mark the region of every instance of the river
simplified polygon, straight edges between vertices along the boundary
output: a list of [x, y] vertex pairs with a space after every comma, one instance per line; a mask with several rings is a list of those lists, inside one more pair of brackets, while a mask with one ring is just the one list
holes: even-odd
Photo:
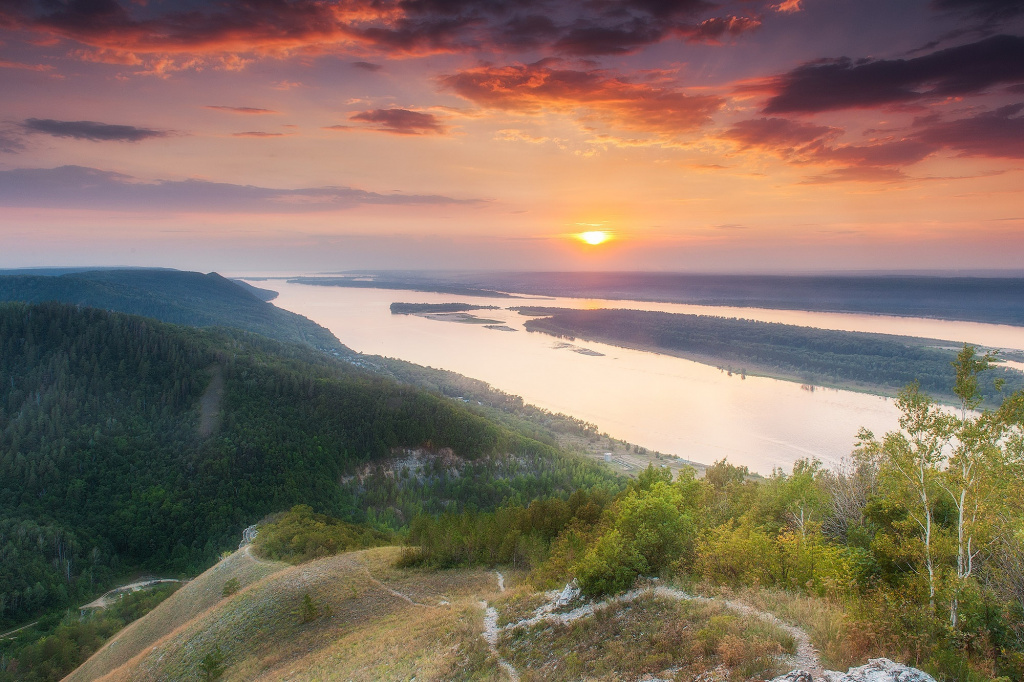
[[767, 475], [777, 466], [788, 470], [796, 459], [814, 456], [831, 465], [852, 450], [859, 428], [865, 427], [880, 435], [897, 427], [898, 412], [892, 399], [843, 390], [808, 388], [792, 382], [733, 374], [689, 360], [583, 341], [567, 344], [547, 335], [524, 332], [522, 315], [502, 309], [474, 313], [518, 330], [511, 332], [488, 329], [481, 325], [432, 320], [412, 315], [392, 315], [388, 309], [392, 302], [436, 303], [458, 301], [502, 307], [530, 304], [577, 308], [613, 307], [718, 315], [837, 329], [920, 336], [1024, 351], [1024, 327], [880, 316], [714, 307], [625, 301], [555, 298], [493, 299], [418, 292], [317, 286], [253, 280], [252, 284], [280, 292], [274, 304], [307, 317], [330, 329], [345, 345], [359, 352], [387, 356], [460, 373], [489, 383], [499, 390], [522, 396], [526, 402], [592, 422], [610, 436], [707, 464], [723, 458]]

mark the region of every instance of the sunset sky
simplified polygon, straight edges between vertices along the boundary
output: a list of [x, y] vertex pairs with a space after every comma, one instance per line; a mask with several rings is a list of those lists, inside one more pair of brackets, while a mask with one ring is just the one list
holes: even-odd
[[[369, 268], [638, 269], [697, 271], [781, 271], [1024, 268], [1024, 0], [591, 0], [222, 0], [218, 2], [138, 0], [0, 0], [0, 267], [55, 265], [154, 265], [235, 273]], [[613, 238], [592, 246], [573, 234], [607, 230]]]

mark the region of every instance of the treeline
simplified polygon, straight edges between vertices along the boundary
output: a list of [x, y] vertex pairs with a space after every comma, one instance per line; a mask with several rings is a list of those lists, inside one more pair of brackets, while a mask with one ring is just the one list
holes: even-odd
[[500, 309], [496, 306], [485, 306], [454, 302], [452, 303], [413, 303], [393, 302], [390, 306], [390, 313], [395, 314], [447, 313], [462, 312], [474, 310], [487, 310]]
[[1024, 325], [1024, 277], [981, 277], [818, 275], [727, 275], [638, 272], [489, 272], [478, 273], [431, 275], [405, 275], [405, 281], [415, 281], [422, 285], [452, 283], [529, 295], [600, 299], [656, 301], [715, 306], [880, 314], [1017, 325]]
[[448, 568], [478, 564], [491, 566], [502, 564], [517, 566], [538, 566], [549, 557], [552, 542], [570, 526], [585, 529], [595, 527], [612, 497], [607, 491], [600, 489], [588, 492], [577, 490], [566, 500], [555, 498], [535, 500], [527, 504], [509, 504], [493, 512], [480, 512], [472, 508], [459, 513], [446, 513], [438, 516], [422, 515], [416, 518], [409, 527], [408, 544], [400, 563], [407, 566], [424, 565], [439, 568]]
[[[916, 381], [926, 391], [949, 399], [955, 375], [951, 365], [956, 352], [927, 347], [900, 337], [820, 329], [760, 321], [646, 311], [608, 309], [592, 310], [572, 310], [552, 308], [516, 308], [523, 314], [548, 316], [526, 322], [525, 329], [572, 339], [576, 337], [618, 345], [671, 353], [728, 367], [734, 372], [765, 373], [814, 384], [866, 387], [894, 394], [903, 386]], [[998, 402], [997, 379], [1004, 382], [1006, 392], [1024, 388], [1024, 375], [1001, 368], [993, 368], [985, 375], [983, 393], [987, 403]]]
[[154, 588], [126, 594], [120, 597], [105, 609], [98, 609], [82, 616], [75, 612], [70, 612], [62, 617], [56, 614], [48, 616], [33, 626], [18, 633], [0, 645], [0, 682], [57, 682], [77, 668], [115, 634], [130, 623], [142, 617], [179, 588], [180, 584], [163, 584]]
[[789, 474], [777, 469], [769, 479], [752, 478], [746, 468], [719, 461], [699, 480], [687, 469], [674, 481], [667, 470], [650, 468], [608, 503], [596, 499], [592, 512], [578, 513], [561, 502], [531, 504], [482, 514], [469, 512], [416, 521], [412, 527], [407, 560], [444, 565], [514, 563], [531, 567], [539, 587], [552, 587], [576, 578], [584, 594], [594, 597], [629, 589], [639, 577], [660, 576], [689, 584], [772, 587], [813, 595], [842, 606], [848, 620], [839, 632], [823, 632], [832, 655], [848, 664], [883, 655], [903, 660], [948, 680], [1024, 679], [1024, 430], [1024, 392], [1011, 395], [996, 410], [976, 412], [981, 400], [977, 379], [992, 360], [967, 347], [958, 355], [954, 391], [964, 410], [952, 414], [912, 386], [900, 393], [901, 429], [879, 439], [866, 431], [851, 458], [832, 471], [815, 461], [799, 461]]
[[349, 521], [367, 520], [374, 501], [396, 496], [371, 484], [342, 487], [339, 481], [401, 448], [448, 449], [461, 461], [509, 458], [519, 469], [498, 484], [470, 476], [457, 477], [449, 487], [456, 510], [469, 498], [482, 508], [498, 507], [508, 496], [563, 495], [598, 478], [613, 479], [593, 464], [568, 459], [556, 449], [473, 413], [463, 404], [355, 368], [309, 348], [279, 343], [244, 332], [180, 328], [141, 318], [57, 304], [0, 306], [0, 385], [5, 387], [0, 419], [0, 626], [18, 623], [44, 611], [82, 602], [133, 569], [192, 574], [213, 562], [221, 550], [235, 545], [239, 530], [270, 513], [301, 503]]
[[163, 269], [137, 269], [109, 270], [97, 269], [53, 276], [35, 275], [0, 276], [0, 302], [17, 302], [37, 303], [55, 301], [150, 317], [166, 322], [198, 327], [222, 326], [246, 330], [284, 342], [302, 343], [318, 348], [345, 352], [346, 350], [329, 330], [300, 315], [279, 308], [267, 302], [274, 297], [272, 292], [227, 279], [216, 273], [206, 274]]

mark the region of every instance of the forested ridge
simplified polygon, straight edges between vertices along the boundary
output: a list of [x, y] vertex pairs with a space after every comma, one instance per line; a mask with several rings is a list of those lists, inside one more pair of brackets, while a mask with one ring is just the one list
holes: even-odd
[[[5, 389], [0, 422], [0, 625], [14, 624], [45, 610], [79, 603], [128, 572], [143, 569], [193, 574], [237, 541], [240, 529], [266, 515], [301, 503], [344, 519], [362, 521], [375, 500], [391, 500], [386, 489], [376, 490], [373, 475], [354, 485], [352, 474], [404, 447], [426, 452], [449, 451], [459, 465], [439, 468], [435, 476], [423, 478], [422, 498], [406, 492], [402, 502], [412, 511], [462, 508], [467, 501], [486, 510], [509, 500], [565, 495], [580, 486], [614, 486], [613, 478], [590, 463], [563, 455], [555, 449], [469, 411], [465, 405], [361, 370], [304, 346], [283, 344], [240, 331], [189, 329], [134, 316], [51, 303], [0, 305], [0, 383]], [[217, 375], [224, 381], [215, 415], [200, 415], [201, 400]], [[478, 466], [502, 472], [489, 479], [461, 475], [461, 468]]]
[[55, 301], [151, 317], [165, 322], [200, 327], [220, 326], [242, 329], [285, 342], [302, 343], [323, 349], [346, 351], [330, 331], [302, 316], [279, 308], [266, 302], [274, 297], [272, 292], [227, 279], [216, 273], [207, 274], [174, 270], [173, 269], [100, 269], [71, 272], [58, 275], [18, 274], [0, 276], [0, 301], [18, 301], [32, 303]]
[[[708, 316], [618, 309], [574, 310], [555, 308], [524, 307], [515, 309], [526, 315], [544, 315], [526, 322], [525, 329], [564, 337], [579, 338], [676, 354], [725, 366], [735, 372], [766, 373], [815, 384], [865, 387], [893, 394], [914, 381], [930, 393], [951, 399], [955, 373], [952, 366], [956, 351], [921, 345], [921, 340], [876, 334], [830, 330], [776, 323]], [[999, 395], [994, 386], [995, 379], [1005, 381], [1004, 390], [1010, 392], [1024, 388], [1024, 378], [1020, 373], [994, 367], [983, 376], [982, 391], [986, 402], [996, 401]]]

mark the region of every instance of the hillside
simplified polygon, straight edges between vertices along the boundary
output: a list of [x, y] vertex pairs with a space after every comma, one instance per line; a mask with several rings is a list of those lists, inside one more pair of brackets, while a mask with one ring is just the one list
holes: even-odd
[[[465, 405], [359, 369], [303, 346], [282, 344], [242, 332], [183, 328], [137, 317], [58, 304], [0, 306], [0, 385], [9, 387], [0, 408], [0, 623], [14, 625], [46, 610], [82, 603], [120, 576], [138, 570], [193, 574], [211, 563], [245, 525], [300, 502], [351, 521], [387, 519], [398, 525], [415, 513], [457, 509], [468, 503], [485, 510], [511, 500], [567, 494], [578, 487], [618, 485], [597, 467], [468, 410]], [[402, 487], [386, 474], [365, 480], [366, 467], [401, 462], [407, 451], [415, 451], [424, 470]]]
[[[267, 575], [229, 597], [219, 597], [210, 590], [236, 574], [249, 561], [239, 552], [201, 576], [118, 636], [69, 677], [67, 682], [184, 679], [200, 676], [204, 660], [215, 661], [222, 680], [505, 680], [570, 680], [585, 674], [591, 679], [633, 679], [645, 673], [718, 668], [740, 678], [790, 669], [798, 644], [785, 627], [723, 601], [692, 598], [681, 593], [652, 591], [581, 608], [578, 604], [552, 605], [537, 618], [531, 605], [547, 604], [554, 596], [534, 591], [521, 577], [477, 568], [428, 572], [393, 567], [398, 548], [382, 548], [329, 557], [295, 567], [266, 566]], [[737, 648], [734, 640], [756, 643]]]
[[29, 274], [8, 274], [0, 276], [0, 302], [18, 301], [32, 303], [54, 301], [150, 317], [166, 322], [198, 327], [222, 326], [250, 331], [279, 341], [301, 343], [318, 348], [339, 351], [347, 350], [328, 330], [304, 317], [269, 304], [275, 293], [225, 278], [216, 273], [205, 274], [163, 269], [92, 269], [69, 272], [55, 270], [52, 276], [33, 271]]

